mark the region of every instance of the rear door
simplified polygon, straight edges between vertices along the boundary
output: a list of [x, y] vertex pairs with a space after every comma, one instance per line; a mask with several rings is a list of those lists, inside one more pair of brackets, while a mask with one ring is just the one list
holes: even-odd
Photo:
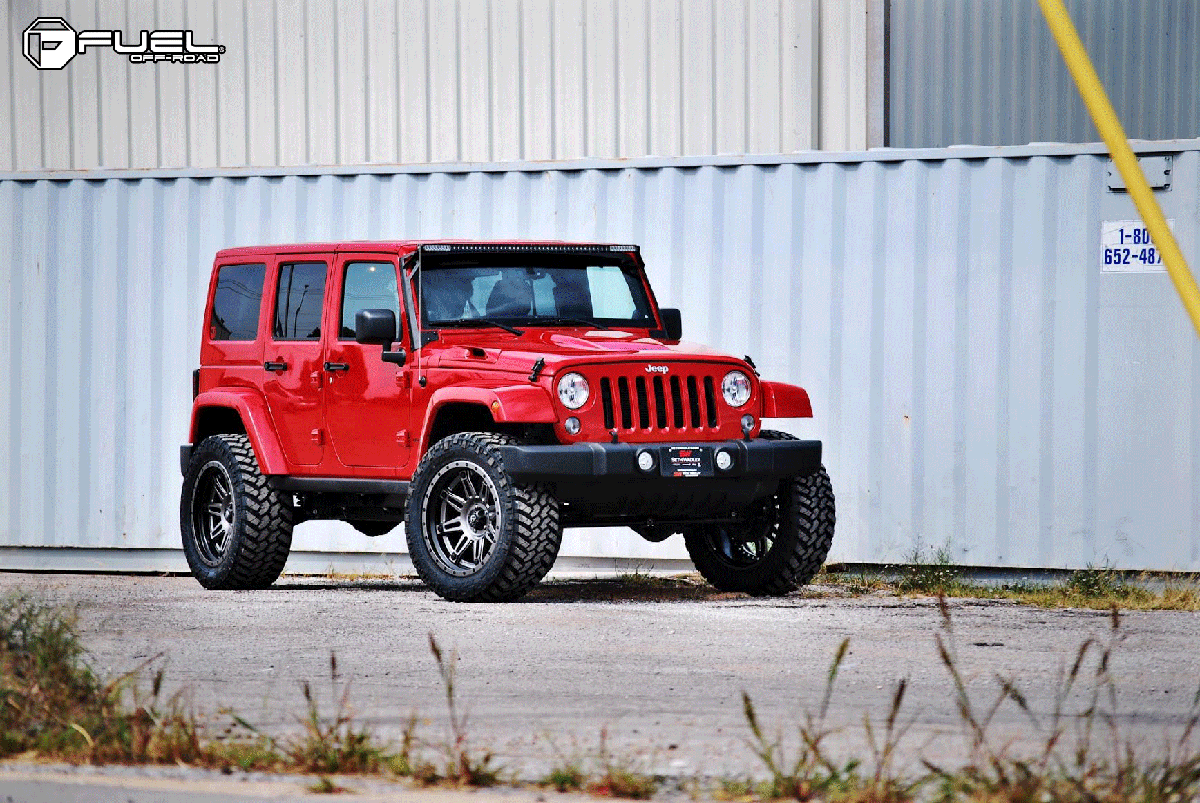
[[267, 373], [262, 388], [286, 457], [293, 465], [314, 466], [320, 463], [325, 455], [323, 344], [322, 321], [332, 254], [307, 254], [278, 257], [270, 333], [265, 345], [263, 369]]
[[364, 346], [355, 341], [355, 315], [362, 309], [391, 309], [398, 323], [397, 341], [392, 348], [412, 349], [403, 334], [405, 329], [398, 292], [398, 257], [394, 254], [351, 253], [338, 255], [335, 261], [335, 280], [333, 310], [336, 318], [326, 338], [326, 368], [325, 399], [326, 419], [337, 458], [344, 466], [381, 468], [380, 476], [392, 476], [410, 460], [412, 448], [410, 401], [412, 372], [409, 368], [382, 362], [380, 345]]

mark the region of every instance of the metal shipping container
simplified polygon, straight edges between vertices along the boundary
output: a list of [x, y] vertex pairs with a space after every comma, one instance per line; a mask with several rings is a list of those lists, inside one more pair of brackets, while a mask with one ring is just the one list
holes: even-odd
[[[1106, 265], [1103, 244], [1138, 227], [1128, 195], [1110, 188], [1109, 161], [1098, 146], [1049, 146], [779, 157], [678, 159], [409, 168], [100, 173], [83, 179], [37, 173], [0, 176], [0, 253], [6, 254], [0, 290], [0, 422], [0, 563], [131, 566], [154, 555], [178, 569], [178, 445], [185, 436], [209, 264], [217, 248], [265, 242], [423, 237], [587, 239], [640, 242], [661, 302], [682, 308], [686, 336], [756, 360], [763, 375], [802, 384], [811, 392], [816, 418], [788, 424], [795, 433], [823, 439], [840, 510], [832, 560], [882, 562], [945, 546], [956, 562], [991, 566], [1080, 567], [1095, 563], [1137, 568], [1200, 570], [1200, 345], [1161, 266]], [[1142, 145], [1160, 183], [1159, 198], [1192, 265], [1200, 263], [1200, 140]], [[567, 539], [566, 555], [682, 558], [681, 543], [647, 544], [627, 530], [594, 530]], [[297, 532], [299, 552], [401, 551], [401, 532], [371, 542], [339, 524], [309, 523]]]
[[[940, 147], [958, 144], [1001, 145], [1035, 142], [1086, 142], [1099, 137], [1036, 1], [1000, 2], [993, 0], [888, 0], [888, 142], [894, 147]], [[1200, 137], [1200, 5], [1193, 0], [1065, 0], [1065, 4], [1129, 137], [1151, 140]]]
[[[0, 170], [396, 164], [793, 152], [812, 149], [857, 149], [882, 143], [882, 133], [867, 143], [868, 62], [882, 75], [882, 47], [869, 47], [868, 16], [883, 0], [290, 0], [103, 0], [14, 0], [0, 4], [0, 28], [10, 46], [0, 71]], [[142, 31], [192, 29], [195, 43], [225, 47], [218, 64], [135, 63], [106, 47], [90, 47], [60, 70], [38, 70], [22, 56], [23, 34], [37, 17], [60, 17], [76, 30], [118, 30], [127, 44]]]

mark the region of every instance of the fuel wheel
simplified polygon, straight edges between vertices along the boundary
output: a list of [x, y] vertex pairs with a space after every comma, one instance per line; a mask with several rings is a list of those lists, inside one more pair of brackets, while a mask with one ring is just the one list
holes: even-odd
[[181, 526], [183, 549], [193, 574], [204, 587], [211, 589], [240, 589], [263, 588], [272, 584], [282, 571], [290, 550], [293, 511], [284, 498], [270, 487], [261, 473], [248, 438], [244, 435], [217, 435], [204, 439], [194, 451], [185, 476], [181, 497]]
[[554, 563], [562, 536], [558, 501], [544, 486], [515, 486], [505, 473], [499, 447], [516, 441], [507, 436], [490, 433], [458, 433], [441, 440], [428, 451], [418, 467], [410, 491], [406, 525], [410, 555], [421, 579], [440, 596], [453, 601], [504, 601], [518, 598], [538, 583]]
[[477, 463], [471, 460], [455, 460], [442, 466], [431, 480], [431, 487], [423, 513], [432, 555], [440, 569], [454, 576], [465, 577], [478, 572], [496, 547], [502, 515], [497, 490], [488, 473]]
[[224, 557], [233, 532], [234, 522], [234, 507], [232, 485], [227, 469], [220, 462], [214, 461], [202, 467], [196, 482], [192, 508], [192, 522], [198, 555], [205, 565], [216, 567]]

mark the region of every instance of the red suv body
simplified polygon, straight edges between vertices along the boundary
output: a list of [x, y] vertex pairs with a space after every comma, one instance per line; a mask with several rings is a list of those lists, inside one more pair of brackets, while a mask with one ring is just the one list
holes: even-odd
[[432, 242], [403, 241], [250, 247], [223, 250], [216, 254], [208, 298], [188, 444], [182, 448], [181, 529], [192, 572], [208, 587], [259, 587], [275, 581], [286, 559], [292, 525], [308, 518], [339, 518], [374, 536], [405, 520], [413, 565], [434, 590], [452, 600], [514, 599], [538, 582], [554, 561], [563, 525], [629, 525], [651, 541], [682, 531], [700, 572], [722, 588], [780, 594], [808, 580], [827, 554], [833, 531], [833, 499], [818, 443], [762, 429], [762, 419], [812, 416], [803, 388], [759, 379], [752, 363], [680, 341], [678, 310], [659, 309], [637, 247], [607, 244]]

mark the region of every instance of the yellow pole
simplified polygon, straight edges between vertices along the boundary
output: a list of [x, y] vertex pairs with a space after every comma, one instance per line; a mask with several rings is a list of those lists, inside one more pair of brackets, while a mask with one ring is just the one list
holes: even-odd
[[1038, 0], [1049, 27], [1054, 36], [1091, 116], [1123, 178], [1134, 203], [1161, 254], [1169, 275], [1199, 336], [1200, 334], [1200, 290], [1130, 147], [1125, 133], [1072, 22], [1062, 0]]

